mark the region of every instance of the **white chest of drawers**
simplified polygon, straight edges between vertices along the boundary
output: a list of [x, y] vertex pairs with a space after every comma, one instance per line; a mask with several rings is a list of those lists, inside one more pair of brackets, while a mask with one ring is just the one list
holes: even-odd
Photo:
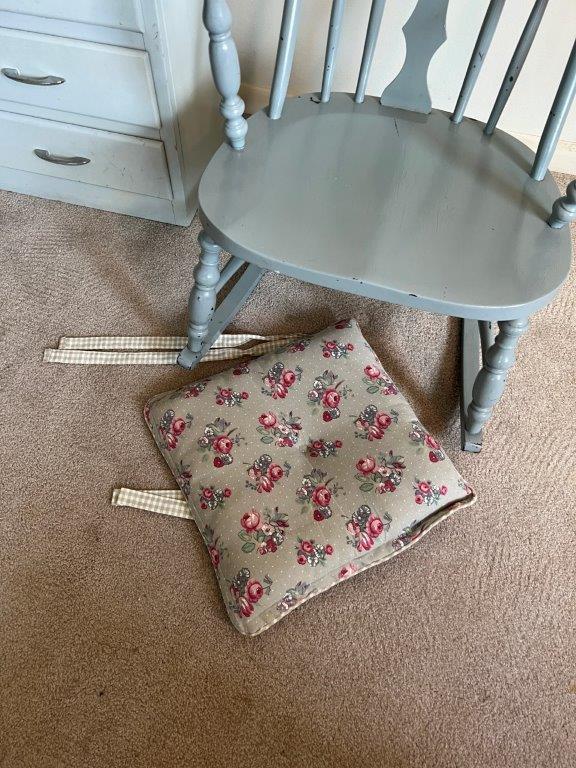
[[221, 140], [221, 125], [217, 112], [217, 101], [211, 88], [207, 47], [201, 20], [202, 0], [0, 0], [0, 188], [187, 226], [195, 212], [197, 184], [205, 164]]

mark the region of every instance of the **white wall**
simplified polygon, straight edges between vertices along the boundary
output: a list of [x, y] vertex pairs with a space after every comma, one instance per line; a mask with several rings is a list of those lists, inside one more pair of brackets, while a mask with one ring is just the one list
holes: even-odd
[[[537, 144], [576, 33], [576, 0], [551, 0], [529, 57], [499, 125], [530, 144]], [[243, 95], [251, 112], [267, 103], [267, 92], [271, 81], [282, 8], [282, 0], [228, 0], [234, 15], [233, 33], [239, 50], [242, 69]], [[429, 73], [429, 85], [434, 107], [447, 110], [453, 109], [472, 49], [489, 0], [451, 0], [447, 20], [448, 40], [434, 57]], [[467, 111], [469, 115], [485, 122], [522, 28], [532, 6], [532, 0], [508, 0], [490, 51]], [[303, 0], [300, 31], [289, 92], [296, 93], [320, 90], [325, 42], [332, 0]], [[401, 27], [409, 17], [417, 0], [388, 0], [367, 92], [379, 95], [400, 69], [404, 57], [405, 45]], [[370, 0], [348, 0], [334, 79], [334, 90], [354, 91], [370, 4]], [[576, 103], [568, 118], [553, 168], [576, 173]]]

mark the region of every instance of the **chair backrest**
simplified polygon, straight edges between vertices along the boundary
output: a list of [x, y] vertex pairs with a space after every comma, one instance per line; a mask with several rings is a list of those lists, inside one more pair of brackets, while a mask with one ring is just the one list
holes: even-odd
[[[383, 104], [413, 111], [428, 113], [431, 109], [431, 101], [427, 81], [428, 68], [433, 55], [446, 39], [446, 17], [449, 0], [419, 0], [403, 29], [406, 42], [406, 57], [400, 73], [385, 89], [380, 100]], [[281, 115], [292, 67], [301, 5], [301, 0], [285, 0], [278, 49], [270, 98], [269, 115], [271, 119], [278, 119]], [[364, 101], [368, 79], [380, 30], [386, 0], [372, 0], [354, 99], [358, 104]], [[330, 98], [334, 66], [342, 28], [343, 14], [346, 0], [333, 0], [327, 42], [320, 101], [327, 102]]]
[[[446, 39], [446, 18], [450, 0], [417, 0], [412, 13], [403, 28], [406, 44], [406, 56], [400, 73], [383, 91], [380, 100], [383, 105], [427, 114], [432, 107], [428, 84], [428, 69], [433, 56]], [[225, 132], [230, 144], [236, 149], [244, 147], [247, 125], [242, 115], [244, 105], [238, 94], [240, 75], [237, 53], [231, 35], [231, 15], [225, 0], [204, 0], [204, 23], [210, 34], [210, 54], [215, 83], [222, 97], [221, 112], [226, 120]], [[284, 0], [284, 6], [268, 111], [269, 118], [275, 120], [281, 118], [293, 64], [302, 0]], [[576, 47], [575, 43], [542, 137], [532, 172], [533, 179], [541, 180], [544, 176], [576, 92]], [[486, 135], [492, 135], [523, 67], [547, 7], [548, 0], [534, 0], [531, 11], [519, 39], [485, 128]], [[505, 0], [490, 0], [452, 118], [456, 124], [461, 122], [505, 5]], [[358, 104], [364, 101], [368, 79], [380, 30], [386, 0], [372, 0], [354, 99]], [[319, 102], [329, 102], [346, 0], [332, 0], [332, 4]]]

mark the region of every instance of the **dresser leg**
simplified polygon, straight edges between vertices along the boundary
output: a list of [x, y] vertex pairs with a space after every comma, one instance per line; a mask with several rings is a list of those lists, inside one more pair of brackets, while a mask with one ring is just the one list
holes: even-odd
[[480, 436], [483, 428], [490, 416], [494, 407], [504, 391], [507, 375], [515, 360], [517, 346], [519, 339], [528, 328], [528, 319], [518, 319], [499, 322], [499, 331], [493, 343], [486, 350], [483, 356], [483, 364], [475, 379], [472, 391], [472, 399], [468, 406], [465, 425], [467, 438], [474, 443], [474, 436]]
[[193, 272], [194, 284], [190, 294], [188, 306], [188, 343], [180, 353], [177, 363], [186, 368], [192, 368], [202, 356], [203, 346], [210, 322], [215, 309], [217, 296], [217, 288], [220, 278], [218, 261], [221, 249], [205, 232], [201, 232], [199, 239], [201, 252], [199, 261]]

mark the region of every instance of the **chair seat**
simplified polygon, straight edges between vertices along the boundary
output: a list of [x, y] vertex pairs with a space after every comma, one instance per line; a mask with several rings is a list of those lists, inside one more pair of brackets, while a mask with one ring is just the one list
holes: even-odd
[[315, 95], [287, 99], [281, 120], [272, 121], [262, 111], [250, 118], [246, 149], [238, 152], [223, 144], [206, 169], [199, 190], [200, 213], [205, 230], [219, 244], [236, 256], [265, 268], [349, 292], [467, 318], [503, 320], [526, 316], [548, 303], [569, 272], [571, 250], [568, 230], [553, 230], [545, 223], [559, 191], [550, 173], [541, 183], [530, 179], [533, 151], [500, 130], [487, 139], [480, 123], [467, 119], [455, 126], [445, 112], [434, 111], [428, 116], [384, 107], [373, 97], [357, 105], [350, 94], [334, 94], [329, 103], [319, 104]]

